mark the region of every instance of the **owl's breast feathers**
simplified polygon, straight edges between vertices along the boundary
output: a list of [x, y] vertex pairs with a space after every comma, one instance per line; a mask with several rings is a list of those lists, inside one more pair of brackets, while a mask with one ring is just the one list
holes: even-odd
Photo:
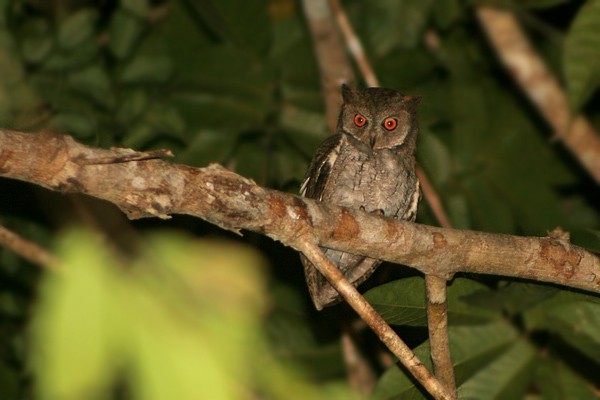
[[413, 156], [396, 152], [392, 149], [383, 149], [374, 151], [364, 144], [344, 134], [338, 134], [327, 139], [319, 149], [309, 168], [301, 189], [301, 195], [354, 209], [364, 209], [368, 212], [382, 211], [385, 216], [406, 219], [414, 219], [419, 192], [419, 184], [414, 173], [415, 161]]
[[[328, 138], [318, 150], [310, 165], [300, 190], [301, 195], [345, 207], [379, 213], [383, 211], [384, 216], [414, 221], [420, 194], [419, 183], [415, 174], [415, 161], [412, 155], [388, 149], [374, 150], [346, 134], [336, 134]], [[329, 249], [323, 249], [325, 253], [354, 285], [362, 283], [375, 269], [380, 264], [379, 260]], [[339, 294], [334, 289], [306, 258], [301, 256], [311, 297], [317, 309], [334, 304], [340, 300]]]

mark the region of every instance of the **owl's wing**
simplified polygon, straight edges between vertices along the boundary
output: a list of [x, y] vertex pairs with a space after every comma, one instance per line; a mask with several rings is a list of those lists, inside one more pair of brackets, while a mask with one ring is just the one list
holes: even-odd
[[301, 186], [300, 194], [304, 197], [322, 200], [321, 198], [332, 168], [339, 154], [339, 150], [341, 146], [343, 138], [341, 134], [337, 134], [328, 137], [321, 145], [318, 149], [307, 171]]

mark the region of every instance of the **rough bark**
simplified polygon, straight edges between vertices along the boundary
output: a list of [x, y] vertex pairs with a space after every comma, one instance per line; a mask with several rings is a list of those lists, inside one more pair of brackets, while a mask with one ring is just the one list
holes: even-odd
[[307, 240], [326, 247], [351, 252], [410, 266], [424, 273], [447, 278], [458, 272], [500, 275], [553, 283], [600, 293], [600, 258], [587, 250], [570, 244], [565, 235], [553, 234], [547, 237], [526, 237], [435, 227], [379, 217], [260, 187], [252, 181], [216, 165], [198, 169], [150, 158], [156, 153], [141, 153], [126, 149], [105, 150], [82, 145], [68, 136], [49, 134], [30, 134], [0, 130], [0, 176], [30, 182], [56, 191], [84, 193], [114, 203], [130, 218], [156, 217], [167, 218], [172, 214], [186, 214], [201, 218], [229, 230], [245, 229], [262, 233], [298, 250], [300, 240]]

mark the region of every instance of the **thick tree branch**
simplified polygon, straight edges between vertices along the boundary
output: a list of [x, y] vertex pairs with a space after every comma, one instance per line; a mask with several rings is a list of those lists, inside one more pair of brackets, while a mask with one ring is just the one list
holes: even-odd
[[11, 131], [0, 131], [0, 176], [29, 182], [62, 192], [79, 192], [112, 202], [132, 218], [153, 217], [168, 218], [170, 214], [186, 214], [201, 218], [229, 230], [247, 229], [264, 234], [298, 250], [300, 240], [306, 238], [326, 247], [368, 256], [410, 266], [424, 273], [447, 278], [458, 272], [486, 274], [532, 279], [600, 293], [600, 257], [586, 250], [573, 245], [559, 235], [544, 237], [524, 237], [435, 227], [379, 217], [358, 211], [343, 208], [260, 187], [253, 182], [217, 165], [201, 168], [193, 168], [158, 160], [150, 160], [98, 165], [81, 163], [82, 159], [103, 158], [110, 155], [121, 156], [120, 150], [107, 150], [84, 146], [68, 136], [48, 134], [30, 134]]

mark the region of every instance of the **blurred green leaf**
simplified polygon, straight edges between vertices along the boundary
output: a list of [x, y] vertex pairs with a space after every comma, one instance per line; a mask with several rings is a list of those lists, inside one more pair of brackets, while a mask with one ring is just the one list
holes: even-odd
[[217, 130], [201, 129], [194, 133], [188, 145], [182, 154], [178, 155], [179, 160], [184, 163], [195, 166], [204, 166], [212, 162], [222, 162], [233, 152], [238, 136], [235, 132], [230, 132], [223, 130]]
[[479, 400], [492, 399], [515, 399], [524, 397], [529, 383], [534, 371], [535, 349], [531, 344], [524, 340], [520, 339], [514, 343], [507, 351], [493, 362], [478, 372], [458, 388], [458, 396], [462, 399], [475, 399]]
[[[61, 239], [58, 254], [62, 260], [60, 272], [46, 277], [32, 327], [32, 364], [37, 377], [37, 388], [41, 398], [79, 399], [84, 398], [106, 399], [116, 381], [127, 382], [132, 398], [159, 400], [175, 398], [184, 400], [205, 397], [227, 400], [247, 398], [248, 393], [260, 393], [271, 398], [305, 399], [326, 397], [273, 358], [261, 326], [261, 315], [266, 305], [261, 268], [262, 260], [253, 251], [231, 243], [211, 241], [194, 242], [174, 234], [155, 235], [145, 241], [143, 254], [129, 266], [120, 265], [97, 238], [85, 232], [73, 231]], [[338, 387], [333, 398], [348, 398], [348, 391]], [[249, 367], [260, 363], [261, 369]]]
[[68, 84], [73, 91], [80, 93], [92, 99], [98, 103], [106, 107], [111, 107], [115, 104], [115, 99], [113, 95], [113, 89], [105, 70], [99, 66], [94, 65], [89, 67], [79, 70], [69, 75], [67, 79]]
[[424, 0], [416, 2], [409, 0], [384, 0], [373, 3], [365, 4], [366, 8], [362, 10], [361, 16], [366, 20], [368, 31], [368, 41], [369, 47], [373, 52], [379, 56], [386, 54], [396, 46], [405, 47], [415, 47], [421, 39], [421, 35], [424, 29], [433, 5], [435, 1], [429, 0]]
[[588, 229], [583, 230], [570, 230], [570, 241], [574, 244], [585, 248], [591, 251], [596, 253], [600, 253], [600, 231], [596, 230]]
[[561, 4], [569, 2], [571, 0], [513, 0], [516, 6], [519, 6], [529, 8], [547, 8], [554, 7]]
[[137, 55], [125, 65], [120, 78], [123, 83], [131, 84], [134, 83], [146, 83], [144, 84], [161, 83], [167, 81], [173, 73], [173, 66], [169, 56], [147, 55]]
[[[422, 277], [410, 277], [381, 285], [365, 293], [365, 297], [387, 322], [394, 325], [426, 326], [427, 322], [425, 307], [425, 292], [424, 281]], [[456, 278], [448, 288], [448, 315], [449, 323], [453, 325], [459, 324], [487, 322], [498, 317], [498, 313], [470, 305], [462, 299], [473, 293], [481, 291], [489, 291], [485, 286], [469, 279]]]
[[559, 289], [548, 285], [519, 282], [507, 282], [504, 286], [494, 290], [486, 290], [476, 291], [463, 297], [464, 301], [479, 307], [497, 310], [507, 311], [509, 315], [514, 315], [522, 312], [546, 300], [551, 298], [559, 293]]
[[144, 29], [144, 23], [139, 17], [125, 9], [120, 8], [113, 14], [110, 22], [109, 33], [110, 39], [108, 47], [113, 55], [118, 59], [125, 59], [133, 53], [136, 45], [140, 40]]
[[121, 92], [118, 101], [116, 120], [123, 124], [129, 124], [142, 115], [148, 104], [148, 96], [143, 89], [136, 89], [132, 90]]
[[59, 255], [64, 258], [63, 272], [49, 277], [41, 290], [41, 299], [31, 330], [34, 350], [31, 355], [40, 393], [46, 398], [66, 399], [75, 399], [91, 392], [101, 393], [108, 389], [112, 373], [117, 368], [119, 360], [115, 356], [116, 332], [120, 328], [116, 325], [115, 312], [118, 306], [115, 302], [116, 282], [110, 268], [114, 264], [106, 252], [96, 246], [89, 236], [74, 232], [63, 238], [59, 245]]
[[98, 54], [99, 49], [97, 41], [90, 37], [77, 44], [77, 47], [64, 50], [59, 50], [51, 52], [47, 58], [45, 58], [41, 65], [42, 69], [46, 71], [61, 73], [66, 75], [67, 71], [83, 67], [89, 64]]
[[417, 151], [417, 158], [429, 177], [436, 186], [442, 186], [448, 183], [452, 170], [452, 160], [449, 152], [445, 144], [436, 137], [436, 135], [427, 130], [423, 129], [419, 135], [419, 145]]
[[539, 361], [536, 370], [536, 386], [540, 389], [542, 398], [548, 400], [577, 399], [591, 399], [597, 397], [597, 393], [594, 388], [593, 383], [584, 379], [568, 366], [565, 363], [555, 360], [546, 357]]
[[548, 329], [549, 331], [559, 335], [564, 341], [598, 363], [600, 363], [600, 339], [597, 334], [600, 328], [600, 301], [596, 298], [591, 301], [569, 299], [561, 292], [554, 301], [542, 303], [537, 307], [529, 311], [525, 316], [525, 320], [528, 326], [540, 329]]
[[121, 0], [120, 3], [123, 8], [131, 12], [140, 18], [145, 18], [150, 8], [149, 0]]
[[454, 23], [462, 14], [464, 6], [463, 3], [458, 0], [439, 0], [434, 3], [433, 13], [434, 19], [436, 23], [440, 28], [444, 29], [448, 29], [452, 23]]
[[600, 0], [589, 0], [584, 3], [571, 25], [565, 42], [564, 55], [564, 72], [567, 83], [569, 101], [572, 108], [577, 111], [585, 104], [600, 85]]
[[134, 148], [142, 148], [157, 138], [159, 134], [156, 129], [151, 126], [147, 121], [141, 121], [137, 123], [128, 126], [127, 133], [122, 142], [124, 146]]
[[67, 111], [56, 114], [52, 119], [51, 124], [52, 128], [59, 132], [63, 132], [68, 133], [78, 138], [79, 140], [84, 139], [89, 139], [95, 131], [95, 123], [90, 116], [85, 115], [73, 112], [65, 112]]
[[70, 50], [80, 45], [92, 37], [99, 16], [96, 10], [86, 8], [69, 15], [65, 20], [61, 22], [58, 28], [57, 38], [57, 42], [60, 47], [66, 50]]
[[25, 62], [35, 64], [44, 60], [50, 53], [54, 45], [54, 41], [50, 31], [50, 26], [47, 21], [41, 18], [28, 20], [21, 28], [20, 36], [21, 50]]
[[222, 38], [228, 40], [246, 50], [250, 50], [260, 56], [265, 56], [270, 46], [271, 34], [267, 10], [268, 3], [264, 0], [247, 1], [241, 0], [184, 0], [190, 7], [212, 31]]

